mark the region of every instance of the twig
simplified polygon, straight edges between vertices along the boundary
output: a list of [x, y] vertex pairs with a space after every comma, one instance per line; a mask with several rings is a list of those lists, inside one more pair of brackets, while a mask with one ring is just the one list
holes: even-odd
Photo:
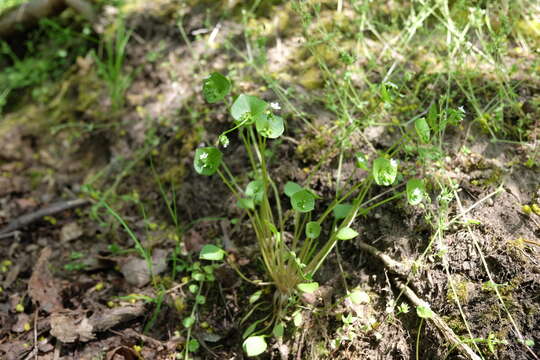
[[16, 241], [19, 237], [20, 237], [21, 233], [20, 231], [11, 231], [13, 232], [3, 233], [0, 232], [0, 240], [3, 239], [7, 238], [14, 237]]
[[37, 325], [38, 313], [39, 309], [36, 309], [34, 313], [34, 327], [33, 331], [34, 339], [35, 359], [37, 360], [38, 358], [38, 342]]
[[393, 259], [389, 256], [372, 246], [361, 241], [357, 242], [357, 243], [360, 248], [374, 256], [378, 258], [385, 266], [389, 271], [395, 274], [407, 277], [410, 271], [410, 267], [403, 264]]
[[[429, 319], [442, 334], [446, 340], [456, 347], [462, 354], [473, 360], [482, 360], [469, 346], [459, 339], [459, 338], [447, 324], [437, 314], [433, 313], [434, 315]], [[368, 244], [359, 241], [359, 247], [379, 259], [389, 271], [401, 276], [406, 277], [410, 269], [406, 266]], [[396, 285], [407, 297], [415, 306], [429, 306], [426, 302], [419, 298], [406, 284], [396, 278], [394, 281]]]
[[85, 199], [77, 199], [71, 200], [58, 202], [50, 205], [35, 212], [28, 214], [22, 216], [16, 219], [11, 221], [7, 226], [0, 230], [0, 239], [4, 238], [5, 234], [14, 232], [32, 223], [41, 219], [46, 216], [51, 216], [60, 212], [85, 205], [89, 203], [89, 200]]

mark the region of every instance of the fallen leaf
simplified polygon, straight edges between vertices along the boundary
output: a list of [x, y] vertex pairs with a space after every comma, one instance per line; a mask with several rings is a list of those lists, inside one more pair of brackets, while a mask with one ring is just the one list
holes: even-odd
[[59, 340], [64, 343], [72, 343], [76, 341], [85, 342], [94, 339], [94, 333], [93, 335], [94, 328], [87, 317], [82, 317], [82, 318], [75, 314], [67, 314], [55, 313], [51, 315], [50, 321], [51, 329], [50, 333]]
[[[151, 273], [146, 260], [139, 258], [131, 258], [121, 266], [121, 271], [128, 283], [137, 287], [141, 287], [149, 283], [151, 278]], [[153, 251], [152, 262], [152, 275], [158, 275], [167, 269], [167, 262], [168, 252], [161, 249], [157, 249]]]
[[20, 340], [14, 340], [0, 345], [0, 352], [5, 352], [5, 358], [1, 358], [3, 359], [10, 360], [14, 360], [23, 359], [24, 357], [31, 349], [24, 341]]
[[131, 320], [137, 317], [142, 316], [145, 312], [145, 307], [143, 303], [136, 303], [136, 304], [109, 309], [106, 309], [100, 312], [96, 312], [89, 318], [81, 314], [72, 313], [55, 313], [51, 315], [50, 321], [51, 329], [50, 333], [63, 343], [86, 342], [94, 339], [97, 333], [107, 330], [117, 325]]
[[199, 252], [202, 248], [207, 242], [204, 239], [200, 234], [200, 233], [194, 230], [190, 230], [183, 236], [183, 240], [187, 251], [190, 252], [195, 252], [195, 253]]
[[90, 323], [95, 330], [96, 331], [104, 331], [109, 329], [121, 323], [129, 321], [145, 313], [145, 307], [143, 303], [136, 303], [136, 304], [108, 309], [101, 312], [97, 312], [92, 315], [89, 320]]
[[83, 235], [83, 231], [79, 225], [75, 222], [72, 222], [65, 225], [61, 228], [60, 235], [60, 241], [63, 242], [68, 242], [76, 239], [82, 236]]
[[42, 250], [31, 277], [28, 284], [28, 292], [33, 301], [38, 304], [45, 311], [49, 313], [57, 312], [63, 310], [60, 293], [48, 268], [48, 260], [51, 255], [51, 249], [47, 247]]

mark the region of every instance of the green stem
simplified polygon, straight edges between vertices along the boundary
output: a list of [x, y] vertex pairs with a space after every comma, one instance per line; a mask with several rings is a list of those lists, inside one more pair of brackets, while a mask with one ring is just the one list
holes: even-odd
[[424, 318], [421, 318], [421, 320], [418, 331], [417, 335], [416, 344], [416, 360], [419, 360], [419, 356], [420, 338], [421, 330], [423, 323]]

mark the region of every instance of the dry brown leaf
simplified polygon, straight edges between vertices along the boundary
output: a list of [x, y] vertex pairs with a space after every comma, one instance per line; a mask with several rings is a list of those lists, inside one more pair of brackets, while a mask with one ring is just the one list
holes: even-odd
[[63, 343], [86, 342], [95, 338], [96, 333], [107, 330], [117, 325], [128, 321], [142, 315], [145, 310], [144, 304], [138, 303], [136, 304], [110, 309], [107, 309], [101, 312], [96, 312], [89, 318], [81, 314], [71, 313], [56, 313], [51, 315], [50, 323], [51, 325], [51, 334]]
[[[151, 275], [146, 260], [139, 258], [131, 258], [121, 266], [121, 271], [128, 283], [138, 287], [141, 287], [149, 283], [151, 279]], [[157, 249], [153, 251], [152, 262], [152, 275], [158, 275], [167, 269], [167, 262], [168, 252], [161, 249]]]
[[72, 343], [76, 341], [86, 342], [94, 338], [94, 333], [93, 335], [94, 328], [87, 317], [83, 317], [81, 318], [75, 314], [67, 314], [53, 313], [50, 319], [51, 329], [50, 333], [59, 340], [64, 343]]
[[81, 227], [75, 222], [72, 222], [65, 225], [61, 228], [60, 235], [60, 241], [63, 242], [68, 242], [77, 239], [83, 235], [83, 231]]
[[34, 303], [38, 303], [41, 308], [48, 313], [52, 313], [62, 311], [63, 309], [62, 303], [59, 290], [48, 268], [48, 260], [51, 255], [51, 248], [44, 248], [41, 253], [28, 284], [28, 291]]

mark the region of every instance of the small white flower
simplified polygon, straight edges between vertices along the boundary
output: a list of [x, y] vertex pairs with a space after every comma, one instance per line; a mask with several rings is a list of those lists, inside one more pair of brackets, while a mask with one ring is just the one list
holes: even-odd
[[465, 107], [461, 106], [457, 108], [459, 109], [458, 110], [464, 114], [466, 113], [464, 108]]
[[222, 147], [227, 148], [229, 144], [229, 140], [227, 136], [225, 135], [220, 135], [219, 138], [219, 142], [224, 146]]
[[397, 167], [397, 161], [395, 159], [391, 159], [390, 162], [392, 167]]
[[422, 190], [420, 188], [416, 188], [412, 191], [412, 195], [414, 198], [418, 198], [422, 196]]
[[270, 107], [275, 110], [280, 110], [281, 108], [280, 104], [277, 102], [272, 102], [271, 104], [270, 102]]
[[204, 152], [206, 153], [202, 153], [200, 156], [200, 159], [203, 160], [207, 158], [208, 158], [208, 153]]

